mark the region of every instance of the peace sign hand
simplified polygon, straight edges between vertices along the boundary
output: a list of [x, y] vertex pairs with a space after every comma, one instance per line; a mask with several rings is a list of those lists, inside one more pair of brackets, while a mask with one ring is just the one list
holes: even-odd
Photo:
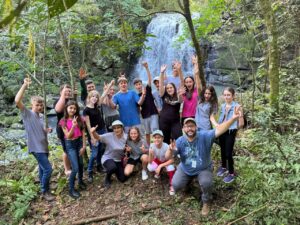
[[175, 139], [171, 140], [173, 139], [170, 140], [169, 148], [171, 151], [176, 150], [176, 143]]
[[234, 111], [233, 118], [236, 119], [240, 117], [242, 117], [242, 107], [240, 106], [236, 106], [234, 109]]
[[77, 121], [78, 116], [74, 116], [72, 121], [72, 125], [73, 127], [77, 126], [78, 122]]

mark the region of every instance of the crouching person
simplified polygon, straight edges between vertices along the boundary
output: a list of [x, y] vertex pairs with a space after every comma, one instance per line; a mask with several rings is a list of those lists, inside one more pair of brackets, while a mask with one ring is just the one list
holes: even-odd
[[31, 82], [30, 78], [25, 78], [23, 84], [15, 97], [15, 101], [16, 105], [20, 110], [23, 121], [25, 128], [27, 139], [28, 151], [34, 156], [38, 163], [39, 167], [39, 177], [41, 189], [42, 196], [45, 200], [50, 201], [54, 200], [55, 198], [50, 191], [50, 180], [52, 172], [52, 167], [48, 159], [49, 155], [47, 133], [51, 131], [51, 129], [45, 129], [44, 125], [42, 113], [44, 109], [44, 102], [42, 97], [36, 96], [31, 96], [31, 110], [26, 108], [22, 101], [24, 93], [27, 88]]
[[215, 138], [218, 137], [229, 129], [230, 125], [242, 115], [237, 107], [231, 120], [229, 120], [221, 124], [215, 129], [206, 131], [204, 130], [197, 133], [197, 127], [195, 119], [191, 118], [184, 119], [184, 128], [185, 135], [178, 138], [176, 142], [172, 141], [170, 147], [166, 153], [166, 157], [168, 160], [179, 153], [181, 161], [172, 180], [172, 185], [176, 193], [179, 190], [184, 188], [193, 178], [197, 178], [202, 190], [202, 197], [203, 207], [201, 213], [204, 216], [208, 215], [210, 210], [209, 203], [212, 198], [211, 192], [213, 187], [213, 175], [212, 170], [211, 147]]
[[175, 194], [174, 190], [172, 186], [172, 182], [173, 176], [175, 172], [175, 168], [173, 164], [175, 160], [171, 157], [167, 159], [165, 156], [167, 151], [169, 148], [168, 143], [167, 145], [164, 141], [163, 143], [164, 136], [162, 131], [161, 130], [157, 130], [153, 132], [153, 142], [150, 146], [149, 151], [149, 159], [148, 170], [151, 172], [155, 172], [155, 178], [159, 178], [160, 177], [161, 169], [166, 168], [169, 178], [169, 183], [170, 187], [169, 192], [170, 196]]

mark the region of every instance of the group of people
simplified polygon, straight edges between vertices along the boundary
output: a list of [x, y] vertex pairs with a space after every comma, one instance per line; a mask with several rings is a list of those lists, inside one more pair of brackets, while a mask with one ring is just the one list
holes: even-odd
[[[83, 157], [87, 157], [86, 150], [87, 142], [90, 147], [90, 151], [87, 168], [89, 184], [93, 182], [94, 170], [94, 164], [96, 160], [96, 170], [106, 172], [104, 184], [107, 189], [111, 186], [113, 173], [120, 182], [124, 182], [132, 173], [136, 164], [141, 163], [142, 180], [148, 180], [149, 172], [154, 173], [154, 178], [159, 178], [165, 168], [169, 178], [169, 194], [173, 195], [188, 184], [195, 176], [198, 180], [202, 191], [203, 207], [201, 213], [206, 216], [209, 212], [209, 205], [213, 182], [213, 172], [211, 156], [211, 148], [215, 138], [219, 137], [221, 152], [221, 164], [217, 171], [217, 176], [224, 177], [223, 181], [230, 184], [235, 178], [233, 155], [233, 149], [235, 138], [238, 128], [243, 126], [242, 110], [239, 104], [234, 101], [235, 94], [234, 89], [228, 87], [224, 89], [223, 94], [225, 102], [220, 106], [220, 113], [218, 121], [216, 119], [218, 111], [218, 100], [216, 92], [213, 86], [202, 87], [199, 75], [199, 70], [196, 57], [192, 57], [194, 76], [184, 76], [181, 69], [181, 62], [175, 61], [172, 65], [173, 74], [167, 77], [166, 73], [167, 65], [161, 65], [160, 76], [152, 78], [150, 70], [147, 62], [142, 62], [148, 77], [145, 87], [141, 79], [135, 78], [133, 82], [135, 90], [128, 90], [128, 81], [125, 74], [121, 74], [116, 82], [120, 90], [115, 94], [114, 85], [114, 80], [104, 86], [102, 95], [97, 91], [93, 80], [86, 80], [88, 74], [81, 68], [79, 74], [81, 89], [81, 99], [85, 106], [81, 114], [77, 101], [72, 98], [71, 86], [65, 85], [61, 87], [59, 99], [54, 103], [54, 108], [57, 114], [57, 135], [61, 142], [64, 152], [63, 157], [65, 173], [69, 178], [69, 195], [75, 199], [80, 197], [80, 190], [86, 189], [86, 185], [83, 180]], [[16, 106], [20, 108], [28, 139], [28, 149], [38, 161], [42, 196], [47, 200], [53, 200], [49, 187], [52, 168], [48, 159], [49, 155], [47, 138], [47, 134], [51, 130], [44, 128], [42, 114], [44, 103], [41, 97], [35, 96], [31, 97], [31, 110], [27, 109], [22, 102], [24, 92], [31, 82], [29, 78], [25, 78], [24, 83], [15, 98]], [[180, 165], [174, 166], [174, 158], [177, 154], [180, 158]], [[75, 187], [76, 176], [78, 181], [78, 188]]]

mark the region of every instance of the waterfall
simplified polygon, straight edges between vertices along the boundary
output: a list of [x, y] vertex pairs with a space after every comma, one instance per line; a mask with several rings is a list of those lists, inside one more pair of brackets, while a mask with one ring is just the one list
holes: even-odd
[[146, 72], [141, 64], [143, 61], [147, 61], [149, 65], [150, 71], [153, 77], [160, 75], [160, 69], [161, 65], [166, 64], [168, 65], [167, 72], [168, 76], [172, 74], [172, 70], [171, 65], [174, 60], [178, 60], [182, 62], [182, 68], [184, 75], [193, 75], [192, 68], [191, 57], [194, 53], [194, 49], [191, 44], [191, 40], [186, 40], [183, 42], [179, 42], [178, 39], [180, 36], [184, 34], [184, 25], [183, 23], [184, 19], [182, 15], [178, 14], [157, 14], [151, 21], [147, 28], [147, 34], [151, 34], [156, 37], [149, 37], [145, 43], [146, 47], [142, 55], [139, 59], [133, 71], [133, 77], [139, 77], [146, 82], [147, 78]]

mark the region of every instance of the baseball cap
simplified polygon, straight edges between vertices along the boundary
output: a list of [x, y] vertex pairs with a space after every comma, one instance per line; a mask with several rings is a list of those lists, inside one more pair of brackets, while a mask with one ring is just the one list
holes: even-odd
[[152, 134], [152, 136], [159, 135], [162, 137], [164, 137], [163, 132], [160, 130], [155, 130]]
[[141, 82], [143, 81], [139, 78], [134, 78], [133, 83], [134, 84], [135, 84], [139, 82], [143, 83]]
[[189, 122], [194, 122], [192, 123], [196, 124], [196, 120], [194, 118], [190, 117], [191, 118], [186, 118], [184, 121], [184, 125]]
[[112, 124], [111, 127], [113, 127], [119, 125], [123, 127], [124, 127], [123, 123], [119, 120], [115, 120]]

